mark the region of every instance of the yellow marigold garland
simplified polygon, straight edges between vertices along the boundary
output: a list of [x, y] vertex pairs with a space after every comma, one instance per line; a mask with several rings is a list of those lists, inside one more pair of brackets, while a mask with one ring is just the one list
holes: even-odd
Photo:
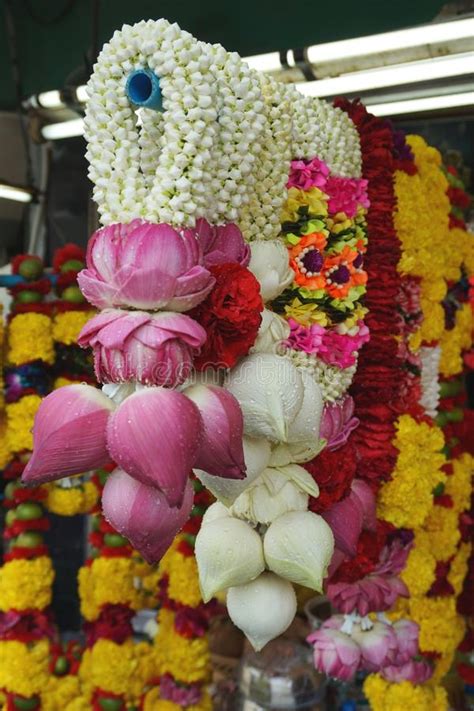
[[376, 673], [368, 676], [364, 684], [364, 691], [370, 704], [372, 711], [447, 711], [449, 706], [446, 692], [441, 686], [414, 685], [407, 681], [399, 683], [389, 683]]
[[8, 447], [11, 453], [17, 453], [27, 449], [31, 451], [33, 444], [32, 429], [35, 415], [42, 399], [39, 395], [33, 394], [26, 395], [16, 402], [10, 403], [6, 405], [7, 425], [7, 441]]
[[52, 331], [52, 322], [50, 317], [44, 314], [36, 313], [23, 313], [14, 316], [10, 322], [8, 332], [8, 343], [7, 360], [12, 365], [18, 365], [39, 359], [51, 365], [54, 361], [54, 347]]
[[82, 567], [79, 572], [79, 593], [81, 601], [81, 611], [86, 620], [92, 621], [98, 617], [101, 607], [106, 604], [119, 604], [130, 605], [135, 611], [142, 607], [142, 593], [135, 585], [136, 571], [136, 561], [132, 558], [121, 557], [113, 558], [99, 557], [92, 561], [91, 565]]
[[56, 314], [53, 319], [52, 332], [54, 340], [61, 343], [68, 345], [76, 344], [80, 332], [87, 322], [94, 316], [95, 312], [90, 310], [85, 311], [68, 311]]
[[51, 588], [54, 578], [54, 572], [51, 560], [44, 555], [30, 560], [21, 559], [8, 561], [0, 569], [0, 610], [5, 611], [12, 609], [20, 611], [31, 609], [42, 610], [51, 603], [52, 593]]
[[18, 641], [12, 641], [0, 641], [0, 687], [23, 696], [30, 697], [39, 693], [46, 687], [49, 677], [49, 641], [41, 640], [30, 646]]
[[93, 481], [85, 481], [81, 485], [68, 488], [53, 483], [49, 484], [44, 487], [47, 493], [44, 503], [47, 509], [52, 513], [64, 516], [72, 516], [80, 514], [88, 514], [96, 505], [99, 498], [99, 492]]

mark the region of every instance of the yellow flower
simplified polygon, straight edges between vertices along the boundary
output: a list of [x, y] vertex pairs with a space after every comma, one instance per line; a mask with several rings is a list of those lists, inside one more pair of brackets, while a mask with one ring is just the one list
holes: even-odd
[[90, 650], [90, 658], [87, 662], [87, 668], [92, 685], [96, 688], [119, 695], [124, 695], [128, 701], [138, 701], [141, 696], [146, 679], [142, 678], [140, 660], [141, 649], [137, 655], [133, 640], [128, 640], [122, 644], [118, 644], [110, 640], [104, 639], [99, 639]]
[[433, 506], [424, 523], [424, 527], [432, 555], [439, 561], [446, 561], [453, 556], [455, 552], [460, 539], [460, 532], [458, 526], [458, 512], [454, 509], [447, 508], [437, 505]]
[[78, 676], [69, 675], [58, 677], [51, 675], [48, 680], [46, 687], [41, 694], [41, 711], [64, 711], [68, 706], [68, 704], [80, 695], [80, 688]]
[[472, 476], [474, 472], [474, 459], [469, 453], [463, 453], [460, 457], [452, 462], [453, 466], [453, 474], [447, 478], [445, 489], [445, 493], [451, 496], [455, 510], [459, 513], [468, 510], [470, 506], [472, 482]]
[[155, 640], [155, 649], [157, 664], [161, 674], [170, 673], [178, 682], [189, 683], [208, 681], [210, 674], [210, 658], [207, 637], [187, 639], [178, 634], [174, 628], [174, 613], [167, 610], [161, 609], [158, 618], [159, 630]]
[[55, 341], [68, 345], [75, 344], [80, 332], [89, 320], [94, 316], [95, 312], [90, 310], [85, 311], [74, 311], [59, 313], [53, 318], [53, 337]]
[[465, 623], [462, 617], [456, 613], [456, 600], [454, 596], [434, 598], [409, 598], [410, 617], [420, 626], [419, 644], [421, 652], [437, 652], [441, 654], [445, 654], [456, 649], [463, 638], [465, 630]]
[[53, 389], [58, 389], [61, 387], [72, 384], [77, 383], [77, 381], [72, 380], [68, 378], [60, 376], [54, 380]]
[[52, 323], [50, 317], [43, 314], [33, 313], [25, 313], [14, 316], [9, 325], [8, 336], [8, 348], [7, 357], [10, 364], [19, 365], [34, 360], [39, 359], [49, 364], [54, 363], [54, 346], [52, 334]]
[[460, 309], [456, 312], [455, 323], [455, 327], [449, 331], [445, 331], [441, 339], [441, 349], [440, 372], [443, 376], [448, 377], [461, 373], [463, 369], [462, 351], [471, 347], [471, 336], [474, 326], [474, 322], [472, 310], [470, 304], [463, 304]]
[[35, 415], [41, 402], [41, 397], [35, 394], [31, 394], [23, 397], [16, 402], [7, 404], [6, 408], [7, 422], [7, 445], [10, 451], [14, 453], [33, 448], [33, 442], [32, 431]]
[[288, 191], [288, 195], [287, 202], [281, 215], [281, 222], [297, 222], [300, 218], [298, 211], [299, 207], [308, 207], [309, 214], [312, 216], [319, 216], [324, 217], [328, 215], [327, 196], [317, 188], [312, 188], [306, 192], [295, 187], [291, 187]]
[[292, 318], [299, 323], [306, 326], [310, 326], [312, 324], [318, 324], [322, 326], [327, 326], [329, 322], [326, 314], [321, 310], [317, 304], [313, 303], [303, 304], [296, 296], [292, 301], [292, 302], [284, 307], [285, 311], [285, 315], [287, 319]]
[[46, 485], [47, 497], [44, 503], [47, 509], [52, 513], [64, 516], [71, 516], [90, 513], [97, 503], [99, 496], [99, 492], [94, 483], [90, 481], [86, 481], [82, 485], [69, 488], [64, 488], [54, 483]]
[[7, 425], [5, 417], [1, 416], [0, 419], [0, 470], [4, 469], [8, 463], [11, 457], [11, 452], [7, 435]]
[[97, 618], [103, 605], [108, 604], [121, 604], [130, 605], [135, 611], [141, 607], [142, 593], [135, 585], [136, 571], [136, 564], [133, 558], [96, 558], [91, 565], [82, 567], [79, 572], [79, 594], [81, 602], [81, 611], [85, 618], [90, 621]]
[[416, 528], [422, 525], [432, 507], [432, 490], [437, 484], [446, 480], [446, 475], [440, 470], [445, 461], [445, 457], [441, 452], [444, 442], [442, 431], [437, 427], [431, 427], [424, 422], [418, 423], [408, 415], [402, 415], [397, 422], [397, 434], [393, 443], [399, 451], [397, 462], [390, 481], [384, 484], [379, 492], [378, 507], [378, 516], [398, 527]]
[[471, 545], [467, 542], [461, 544], [452, 561], [450, 566], [450, 570], [447, 577], [454, 590], [454, 595], [459, 596], [462, 590], [463, 586], [468, 570], [468, 563], [471, 551]]
[[441, 686], [414, 685], [407, 681], [399, 683], [392, 683], [385, 681], [379, 674], [370, 674], [364, 682], [364, 692], [373, 711], [446, 711], [449, 707], [447, 693]]
[[170, 564], [169, 571], [169, 576], [168, 593], [170, 598], [183, 605], [191, 607], [196, 607], [202, 602], [196, 561], [194, 556], [185, 556], [176, 550]]
[[47, 686], [49, 675], [49, 643], [45, 639], [29, 645], [16, 641], [0, 641], [0, 687], [10, 692], [28, 697], [36, 695]]
[[414, 545], [410, 552], [404, 569], [401, 574], [401, 578], [408, 588], [411, 596], [420, 596], [424, 595], [428, 592], [435, 580], [436, 559], [434, 558], [419, 531], [415, 531]]
[[0, 569], [0, 610], [5, 611], [12, 609], [20, 611], [30, 609], [42, 610], [50, 604], [52, 596], [51, 588], [54, 578], [54, 570], [50, 559], [44, 555], [30, 560], [20, 559], [7, 562]]

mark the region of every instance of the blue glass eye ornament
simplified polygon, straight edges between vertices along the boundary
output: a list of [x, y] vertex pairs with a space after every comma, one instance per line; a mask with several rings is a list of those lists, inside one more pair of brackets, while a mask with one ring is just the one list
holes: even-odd
[[125, 89], [127, 96], [131, 103], [138, 107], [143, 107], [159, 111], [163, 111], [163, 104], [159, 78], [153, 71], [148, 68], [142, 68], [132, 71], [127, 78]]

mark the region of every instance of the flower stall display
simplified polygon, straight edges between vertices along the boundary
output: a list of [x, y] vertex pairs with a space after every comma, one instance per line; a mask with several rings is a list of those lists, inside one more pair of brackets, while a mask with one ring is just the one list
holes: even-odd
[[[119, 709], [138, 702], [140, 684], [156, 684], [142, 699], [146, 711], [209, 708], [206, 628], [213, 595], [225, 596], [228, 614], [257, 651], [290, 627], [297, 609], [295, 583], [327, 595], [335, 612], [310, 638], [316, 669], [348, 682], [358, 673], [367, 676], [364, 687], [373, 709], [447, 709], [447, 696], [440, 683], [466, 630], [456, 608], [471, 555], [463, 521], [468, 513], [472, 459], [448, 425], [462, 420], [462, 406], [442, 401], [463, 369], [463, 353], [471, 346], [473, 242], [458, 220], [459, 194], [449, 182], [437, 151], [370, 115], [360, 103], [340, 100], [335, 107], [252, 71], [235, 53], [199, 41], [163, 19], [122, 27], [103, 48], [89, 82], [85, 129], [91, 178], [102, 225], [91, 238], [78, 283], [83, 295], [99, 312], [81, 326], [78, 345], [91, 349], [100, 390], [87, 383], [67, 383], [39, 403], [33, 431], [34, 451], [23, 472], [23, 482], [33, 487], [102, 467], [110, 471], [102, 493], [103, 516], [97, 534], [119, 537], [128, 556], [96, 557], [81, 573], [82, 607], [97, 633], [80, 669], [95, 709], [108, 699]], [[159, 630], [151, 677], [148, 656], [130, 646], [128, 617], [138, 600], [130, 571], [136, 561], [127, 540], [149, 565], [161, 562]], [[217, 500], [203, 513], [194, 495], [203, 484]], [[107, 617], [108, 605], [125, 605], [115, 628]]]

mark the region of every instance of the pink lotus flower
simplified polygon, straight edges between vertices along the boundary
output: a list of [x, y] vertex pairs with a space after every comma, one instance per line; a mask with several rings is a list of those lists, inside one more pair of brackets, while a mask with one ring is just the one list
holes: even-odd
[[195, 234], [190, 230], [178, 231], [166, 224], [155, 224], [137, 219], [128, 224], [114, 224], [103, 228], [94, 233], [89, 242], [87, 252], [87, 268], [78, 274], [78, 282], [82, 292], [88, 301], [99, 308], [116, 307], [129, 307], [148, 310], [164, 309], [181, 312], [189, 310], [199, 304], [211, 290], [215, 280], [207, 269], [202, 266], [202, 255]]
[[190, 480], [186, 483], [183, 501], [179, 508], [171, 508], [163, 494], [155, 488], [140, 483], [120, 469], [116, 469], [107, 480], [102, 496], [102, 504], [104, 516], [118, 532], [124, 535], [149, 564], [157, 563], [162, 557], [189, 517], [193, 505], [194, 495]]
[[393, 624], [393, 628], [396, 635], [398, 647], [395, 662], [398, 666], [410, 660], [419, 654], [419, 626], [411, 620], [405, 619], [400, 619]]
[[195, 463], [195, 467], [215, 476], [233, 479], [244, 479], [246, 470], [243, 448], [243, 417], [239, 403], [233, 395], [223, 388], [215, 386], [196, 385], [185, 389], [184, 394], [194, 402], [199, 409], [203, 423], [203, 435], [201, 447]]
[[338, 630], [324, 627], [311, 634], [306, 640], [313, 645], [313, 658], [315, 668], [320, 672], [341, 680], [347, 681], [352, 679], [358, 669], [361, 658], [361, 652], [357, 643], [348, 635]]
[[356, 429], [359, 424], [358, 418], [354, 417], [354, 402], [352, 396], [346, 395], [341, 399], [333, 403], [326, 403], [324, 407], [323, 412], [319, 435], [327, 441], [326, 447], [333, 452], [346, 444], [352, 431]]
[[354, 479], [351, 485], [351, 495], [359, 500], [362, 510], [363, 517], [362, 524], [364, 530], [375, 531], [377, 526], [376, 507], [376, 500], [373, 492], [366, 482], [360, 479]]
[[22, 475], [22, 483], [36, 485], [101, 467], [110, 461], [106, 446], [106, 426], [115, 404], [99, 390], [86, 384], [73, 384], [55, 390], [42, 401], [36, 415], [33, 430], [34, 448], [33, 453]]
[[366, 670], [372, 672], [379, 671], [380, 668], [393, 662], [397, 651], [397, 638], [392, 626], [383, 622], [375, 621], [371, 630], [362, 630], [359, 624], [354, 625], [351, 632], [352, 639], [359, 645], [361, 652], [361, 667]]
[[204, 218], [200, 218], [196, 222], [195, 232], [203, 253], [203, 263], [206, 268], [220, 264], [233, 262], [239, 263], [242, 267], [247, 267], [250, 261], [250, 247], [245, 242], [242, 234], [238, 226], [232, 223], [217, 226], [209, 224]]
[[187, 480], [200, 449], [203, 425], [199, 411], [195, 404], [184, 395], [174, 390], [155, 387], [141, 390], [128, 397], [118, 408], [109, 420], [107, 428], [107, 445], [112, 459], [131, 476], [146, 485], [154, 487], [162, 491], [171, 506], [181, 506], [183, 499]]
[[388, 681], [394, 683], [400, 683], [407, 680], [413, 684], [422, 684], [429, 680], [433, 673], [433, 668], [427, 661], [421, 660], [419, 661], [411, 660], [400, 665], [390, 665], [384, 666], [381, 670], [382, 676]]
[[188, 316], [171, 312], [149, 313], [140, 311], [106, 310], [93, 318], [86, 324], [79, 335], [78, 342], [81, 347], [93, 347], [96, 376], [99, 381], [107, 383], [135, 380], [141, 383], [172, 387], [179, 385], [188, 377], [192, 369], [193, 357], [206, 340], [206, 332], [199, 324]]

